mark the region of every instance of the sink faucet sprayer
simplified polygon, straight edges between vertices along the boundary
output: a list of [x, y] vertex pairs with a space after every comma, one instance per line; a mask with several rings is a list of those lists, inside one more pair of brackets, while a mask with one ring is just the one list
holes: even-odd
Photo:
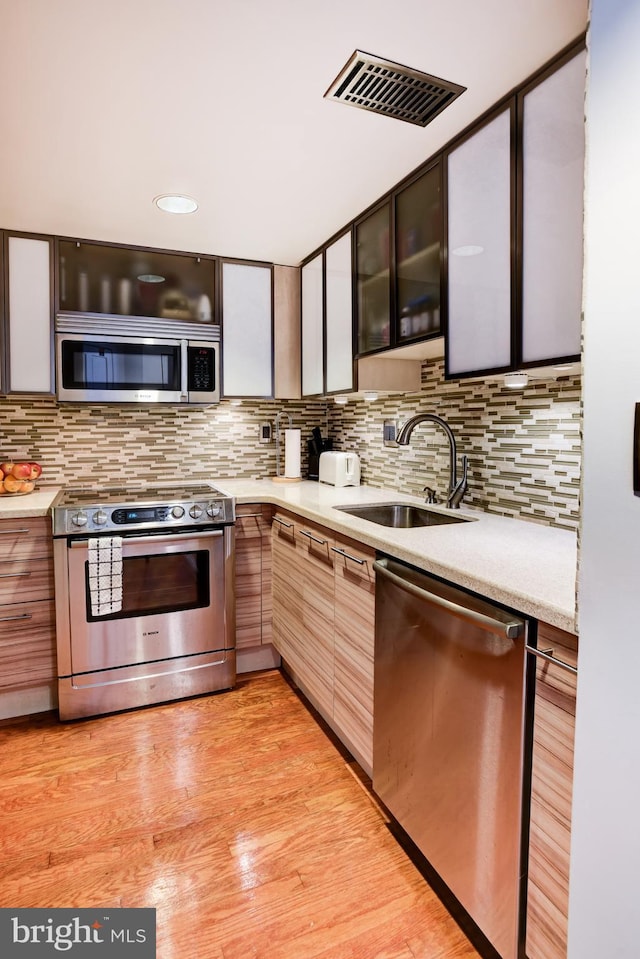
[[[454, 509], [458, 508], [467, 490], [468, 459], [466, 455], [462, 455], [462, 464], [463, 474], [461, 480], [457, 481], [457, 454], [455, 438], [451, 429], [444, 419], [434, 414], [426, 413], [419, 413], [409, 419], [401, 428], [396, 437], [396, 443], [400, 446], [409, 445], [409, 439], [415, 427], [422, 422], [431, 422], [442, 427], [446, 434], [449, 442], [450, 456], [450, 475], [449, 490], [447, 498], [447, 507]], [[434, 502], [433, 491], [429, 490], [428, 502]]]

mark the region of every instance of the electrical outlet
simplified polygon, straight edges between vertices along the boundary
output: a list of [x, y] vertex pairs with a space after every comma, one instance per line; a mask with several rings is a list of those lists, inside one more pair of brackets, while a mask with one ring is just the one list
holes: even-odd
[[392, 420], [385, 420], [383, 426], [383, 444], [388, 447], [397, 447], [396, 437], [398, 431], [396, 422]]
[[272, 427], [271, 423], [262, 423], [259, 428], [260, 430], [259, 438], [261, 443], [270, 443], [272, 440]]

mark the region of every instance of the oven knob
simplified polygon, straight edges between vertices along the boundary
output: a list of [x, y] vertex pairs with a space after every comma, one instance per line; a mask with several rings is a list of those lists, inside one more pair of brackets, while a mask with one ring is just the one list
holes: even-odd
[[199, 505], [195, 504], [189, 509], [189, 514], [193, 519], [197, 519], [201, 517], [203, 512], [202, 508]]
[[183, 506], [174, 506], [171, 511], [172, 517], [178, 519], [183, 517], [185, 512]]
[[88, 520], [86, 513], [82, 512], [78, 512], [71, 516], [71, 521], [73, 525], [77, 526], [82, 527], [86, 525]]
[[207, 513], [209, 517], [213, 518], [217, 517], [220, 513], [221, 509], [220, 505], [214, 503], [210, 503], [207, 508]]
[[103, 525], [107, 523], [108, 517], [107, 513], [103, 510], [99, 510], [93, 514], [92, 521], [97, 525]]

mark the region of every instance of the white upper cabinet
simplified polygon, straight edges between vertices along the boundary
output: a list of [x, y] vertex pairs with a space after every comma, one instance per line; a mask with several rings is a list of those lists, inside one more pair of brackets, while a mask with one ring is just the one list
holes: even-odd
[[223, 393], [225, 397], [273, 397], [273, 331], [272, 308], [272, 268], [268, 266], [222, 262], [222, 321]]
[[323, 321], [323, 256], [321, 252], [302, 267], [302, 292], [301, 297], [302, 327], [301, 331], [302, 343], [302, 396], [322, 395], [324, 391]]
[[584, 115], [586, 52], [582, 51], [523, 95], [520, 100], [522, 120], [522, 359], [524, 363], [577, 356], [581, 349], [581, 323], [583, 248], [583, 206], [585, 138]]
[[352, 391], [354, 386], [353, 377], [353, 294], [351, 236], [350, 232], [345, 234], [326, 248], [325, 255], [326, 370], [325, 379], [325, 392], [330, 393]]
[[36, 238], [7, 234], [6, 239], [7, 277], [6, 303], [7, 307], [6, 326], [8, 361], [8, 380], [7, 387], [9, 392], [26, 392], [49, 393], [53, 392], [52, 369], [52, 240], [48, 238]]
[[449, 153], [447, 158], [448, 222], [448, 299], [447, 374], [452, 376], [509, 367], [511, 360], [512, 290], [511, 286], [512, 160], [511, 140], [512, 112], [508, 107], [480, 128]]

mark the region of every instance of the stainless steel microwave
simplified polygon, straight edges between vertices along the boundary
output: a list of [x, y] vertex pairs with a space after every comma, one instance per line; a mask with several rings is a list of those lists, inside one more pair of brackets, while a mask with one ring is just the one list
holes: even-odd
[[93, 332], [56, 332], [56, 395], [60, 402], [113, 403], [159, 403], [205, 405], [216, 403], [220, 400], [219, 374], [219, 343], [212, 339], [137, 336], [121, 334], [108, 336]]

